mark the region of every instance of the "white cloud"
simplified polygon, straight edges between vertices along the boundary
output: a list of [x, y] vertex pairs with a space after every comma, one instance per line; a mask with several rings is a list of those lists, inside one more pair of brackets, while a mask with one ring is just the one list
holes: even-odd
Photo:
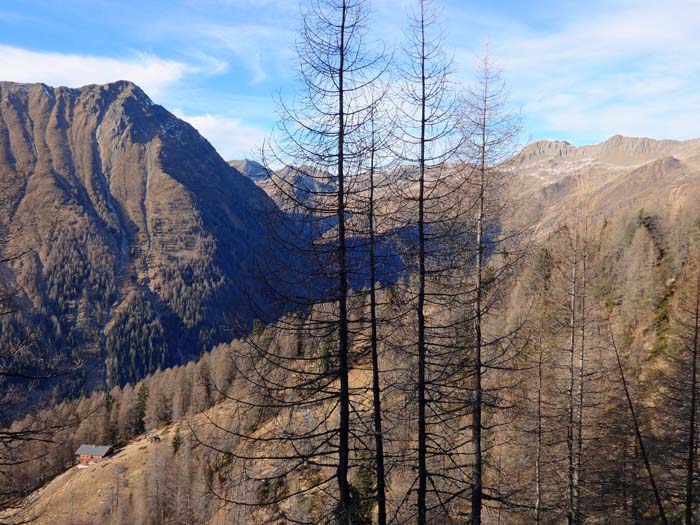
[[227, 25], [212, 25], [202, 28], [201, 34], [217, 45], [233, 53], [252, 75], [251, 84], [261, 84], [280, 71], [289, 69], [293, 52], [294, 34], [291, 29], [277, 26], [254, 24]]
[[[613, 134], [644, 135], [659, 138], [689, 138], [699, 135], [700, 108], [696, 87], [700, 81], [700, 39], [695, 35], [700, 21], [700, 3], [696, 0], [669, 0], [662, 2], [651, 0], [592, 0], [584, 10], [562, 10], [546, 25], [525, 25], [527, 21], [504, 20], [502, 28], [489, 26], [479, 37], [490, 36], [490, 50], [497, 63], [503, 67], [516, 101], [522, 104], [526, 119], [535, 132], [552, 138], [561, 136], [588, 141], [602, 140]], [[456, 58], [468, 82], [474, 55], [473, 47], [457, 46]]]
[[203, 4], [210, 3], [215, 3], [240, 7], [251, 8], [249, 7], [260, 8], [272, 7], [276, 9], [282, 9], [286, 11], [291, 11], [298, 10], [299, 4], [299, 0], [195, 0]]
[[195, 70], [192, 66], [177, 61], [165, 60], [149, 53], [135, 53], [129, 58], [116, 58], [87, 55], [33, 51], [10, 46], [0, 45], [0, 69], [4, 80], [20, 82], [41, 82], [54, 86], [78, 87], [89, 84], [102, 84], [119, 80], [129, 80], [134, 82], [146, 91], [151, 97], [157, 97], [186, 74]]
[[3, 10], [0, 10], [0, 20], [11, 21], [26, 20], [27, 18], [26, 16], [21, 14]]
[[542, 117], [542, 124], [548, 129], [587, 136], [594, 132], [601, 139], [617, 134], [658, 138], [686, 139], [699, 137], [697, 123], [700, 119], [700, 95], [687, 94], [683, 100], [685, 111], [679, 111], [675, 99], [656, 100], [646, 105], [638, 100], [614, 102], [596, 107], [586, 102], [578, 103], [553, 104]]
[[187, 115], [178, 109], [173, 112], [180, 118], [186, 121], [196, 128], [217, 150], [224, 159], [229, 160], [255, 157], [259, 151], [267, 135], [266, 131], [244, 123], [239, 119], [216, 114]]
[[[611, 5], [611, 7], [593, 6], [588, 16], [575, 18], [566, 21], [557, 29], [545, 33], [539, 32], [533, 33], [524, 28], [519, 32], [503, 40], [494, 40], [504, 67], [515, 70], [524, 71], [534, 68], [541, 70], [548, 67], [563, 66], [567, 72], [584, 64], [593, 65], [640, 58], [647, 62], [652, 62], [660, 57], [694, 58], [693, 62], [697, 64], [698, 58], [696, 53], [700, 48], [700, 44], [694, 32], [700, 20], [700, 8], [695, 0], [670, 0], [664, 3], [641, 1], [632, 6]], [[690, 65], [678, 64], [681, 68]]]

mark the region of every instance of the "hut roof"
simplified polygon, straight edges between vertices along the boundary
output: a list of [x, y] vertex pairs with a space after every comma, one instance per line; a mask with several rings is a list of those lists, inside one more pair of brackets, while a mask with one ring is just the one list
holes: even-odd
[[75, 453], [77, 455], [88, 455], [93, 456], [104, 457], [109, 451], [111, 447], [107, 446], [91, 445], [86, 444], [82, 444]]

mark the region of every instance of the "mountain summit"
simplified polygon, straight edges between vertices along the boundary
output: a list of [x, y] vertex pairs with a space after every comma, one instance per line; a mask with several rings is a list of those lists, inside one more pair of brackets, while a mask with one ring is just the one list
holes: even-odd
[[516, 157], [517, 162], [525, 165], [545, 161], [570, 160], [593, 160], [610, 164], [624, 166], [636, 165], [663, 157], [672, 156], [684, 159], [689, 156], [700, 154], [700, 139], [695, 139], [683, 141], [671, 140], [658, 140], [645, 137], [628, 137], [620, 135], [615, 135], [601, 143], [577, 147], [565, 141], [536, 141], [526, 146]]
[[151, 101], [134, 83], [122, 81], [73, 89], [35, 84], [0, 83], [0, 228], [10, 239], [7, 252], [29, 252], [11, 265], [3, 279], [18, 290], [18, 301], [24, 308], [11, 319], [3, 317], [0, 342], [29, 337], [54, 352], [77, 351], [103, 373], [89, 375], [89, 380], [119, 384], [136, 380], [159, 367], [186, 360], [230, 336], [226, 324], [232, 319], [244, 326], [251, 324], [249, 301], [264, 303], [264, 299], [246, 286], [266, 249], [259, 215], [275, 204], [254, 183], [227, 164], [194, 128]]

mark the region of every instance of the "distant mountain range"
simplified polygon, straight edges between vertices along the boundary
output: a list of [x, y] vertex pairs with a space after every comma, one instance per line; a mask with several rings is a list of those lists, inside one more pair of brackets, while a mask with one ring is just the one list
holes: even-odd
[[570, 210], [574, 192], [579, 191], [585, 195], [585, 203], [596, 217], [611, 219], [637, 214], [644, 210], [670, 223], [677, 222], [679, 213], [688, 213], [700, 206], [700, 139], [681, 141], [628, 137], [617, 135], [599, 144], [577, 147], [562, 141], [539, 141], [526, 146], [515, 158], [510, 167], [517, 175], [519, 196], [523, 212], [531, 214], [539, 231], [544, 233]]
[[[224, 161], [195, 129], [153, 102], [135, 84], [124, 82], [73, 89], [0, 82], [0, 233], [9, 239], [5, 253], [29, 252], [4, 268], [2, 281], [18, 290], [19, 313], [0, 319], [0, 344], [31, 340], [50, 353], [76, 354], [91, 364], [73, 387], [133, 382], [157, 368], [184, 362], [252, 325], [257, 311], [279, 311], [285, 305], [276, 305], [258, 280], [273, 247], [266, 232], [266, 216], [279, 213], [280, 188], [270, 181], [267, 168], [252, 160]], [[540, 232], [546, 232], [567, 209], [580, 175], [586, 175], [588, 200], [596, 213], [607, 216], [647, 208], [666, 216], [698, 200], [700, 188], [700, 141], [660, 141], [616, 136], [600, 144], [578, 148], [567, 143], [541, 141], [526, 146], [509, 166], [517, 176], [521, 213], [529, 214]], [[278, 181], [290, 181], [300, 202], [315, 191], [333, 192], [333, 176], [288, 169], [275, 175]]]

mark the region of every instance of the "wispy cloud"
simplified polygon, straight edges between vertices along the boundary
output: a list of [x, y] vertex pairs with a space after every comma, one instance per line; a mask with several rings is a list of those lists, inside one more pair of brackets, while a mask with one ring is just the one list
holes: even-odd
[[[522, 104], [529, 128], [540, 138], [566, 137], [578, 142], [597, 141], [616, 133], [674, 138], [687, 138], [699, 135], [700, 108], [696, 87], [700, 81], [700, 40], [696, 35], [700, 20], [700, 3], [695, 0], [669, 0], [663, 3], [647, 0], [612, 0], [603, 2], [595, 0], [586, 6], [585, 12], [563, 10], [546, 27], [506, 17], [502, 28], [492, 27], [485, 29], [481, 36], [490, 36], [492, 55], [505, 70], [515, 98]], [[475, 48], [457, 46], [457, 57], [461, 66], [469, 65]], [[464, 73], [467, 78], [471, 70], [467, 66]]]
[[0, 20], [7, 21], [15, 21], [28, 20], [28, 17], [19, 13], [4, 10], [0, 10]]
[[190, 0], [191, 2], [199, 4], [224, 5], [247, 8], [268, 8], [281, 9], [285, 11], [298, 11], [299, 5], [299, 0]]
[[621, 60], [640, 59], [647, 62], [679, 53], [688, 58], [694, 57], [693, 63], [697, 64], [700, 58], [696, 52], [700, 47], [700, 42], [696, 37], [697, 25], [700, 21], [700, 4], [695, 0], [669, 0], [663, 3], [640, 0], [636, 2], [610, 2], [592, 5], [588, 15], [562, 20], [558, 27], [546, 31], [529, 29], [521, 25], [520, 31], [500, 41], [495, 41], [502, 55], [504, 67], [515, 70], [540, 69], [553, 65], [565, 65], [567, 71], [573, 68], [580, 68], [581, 64], [599, 65]]
[[250, 81], [254, 84], [260, 84], [273, 77], [283, 69], [289, 69], [290, 62], [294, 40], [294, 33], [291, 27], [255, 24], [221, 25], [213, 24], [202, 27], [199, 34], [215, 46], [227, 52], [231, 52], [247, 68], [250, 75]]
[[229, 160], [255, 157], [267, 134], [266, 131], [244, 123], [239, 119], [216, 114], [188, 115], [179, 110], [175, 110], [175, 114], [195, 127], [217, 150], [222, 157]]
[[88, 84], [101, 84], [119, 80], [130, 80], [138, 84], [151, 96], [157, 97], [186, 74], [194, 70], [193, 66], [181, 62], [163, 59], [149, 53], [136, 53], [126, 58], [117, 58], [88, 55], [35, 51], [8, 46], [0, 45], [0, 69], [4, 80], [23, 82], [41, 82], [56, 86], [77, 87]]
[[[5, 21], [0, 48], [0, 75], [3, 79], [75, 86], [127, 78], [139, 84], [161, 104], [181, 108], [226, 156], [240, 156], [254, 148], [275, 117], [271, 95], [277, 92], [290, 93], [296, 89], [294, 44], [303, 0], [150, 0], [140, 7], [122, 5], [118, 0], [101, 0], [109, 9], [109, 17], [86, 8], [90, 1], [82, 0], [52, 9], [18, 1], [10, 9], [0, 8], [0, 21]], [[493, 59], [504, 68], [515, 102], [523, 108], [527, 130], [536, 138], [562, 138], [579, 143], [601, 140], [615, 133], [681, 138], [699, 134], [700, 106], [696, 87], [700, 84], [700, 0], [546, 0], [491, 2], [483, 0], [435, 0], [448, 45], [454, 53], [459, 78], [468, 84], [473, 73], [474, 58], [488, 39]], [[385, 41], [399, 56], [408, 12], [415, 6], [414, 0], [371, 0], [373, 26], [368, 40]], [[76, 38], [78, 25], [86, 29]], [[85, 52], [87, 42], [96, 46]]]

